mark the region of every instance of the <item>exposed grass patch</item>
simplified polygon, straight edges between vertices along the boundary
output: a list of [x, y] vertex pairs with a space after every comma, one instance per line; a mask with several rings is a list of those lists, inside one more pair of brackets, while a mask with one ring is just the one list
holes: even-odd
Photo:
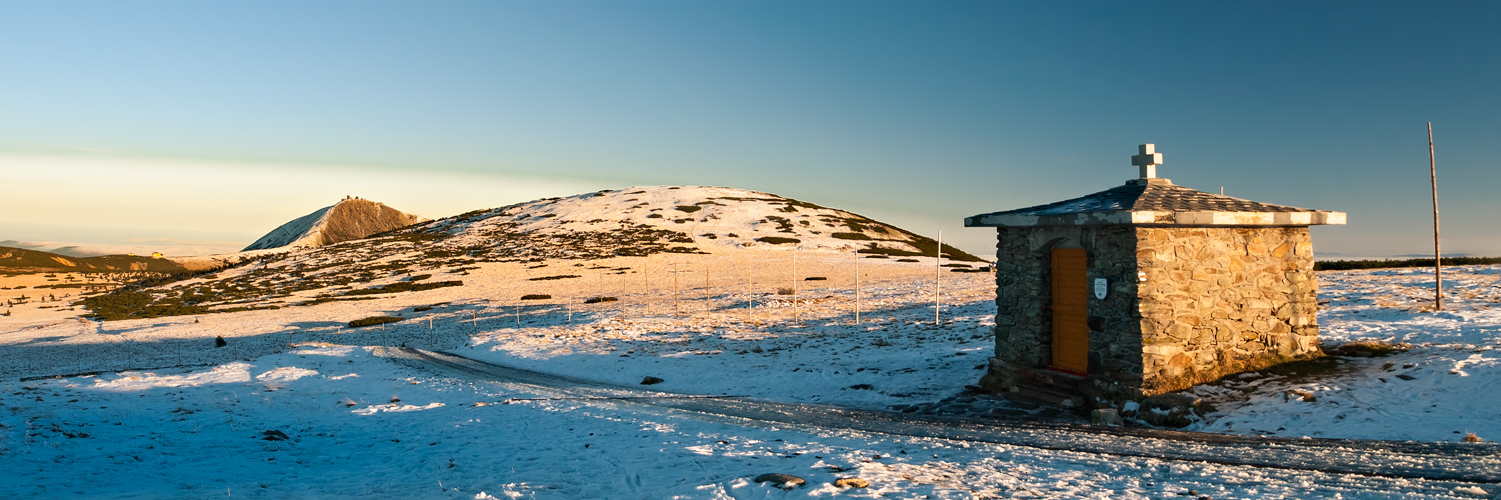
[[426, 283], [400, 282], [367, 289], [353, 290], [344, 294], [346, 296], [351, 296], [394, 293], [422, 291], [446, 287], [459, 286], [463, 286], [463, 281], [453, 281], [434, 282]]
[[793, 233], [796, 226], [787, 218], [769, 215], [765, 217], [765, 221], [776, 223], [778, 232]]
[[390, 316], [374, 316], [352, 321], [347, 324], [351, 328], [355, 328], [378, 325], [397, 322], [403, 320], [403, 318]]
[[[919, 249], [919, 251], [910, 251], [883, 247], [876, 243], [869, 244], [868, 248], [857, 251], [862, 254], [877, 254], [901, 257], [933, 257], [937, 248], [937, 241], [913, 235], [914, 239], [905, 243]], [[943, 249], [943, 257], [950, 260], [968, 262], [982, 262], [984, 260], [944, 244]]]
[[808, 277], [804, 278], [804, 281], [826, 281], [827, 279], [826, 277], [818, 276], [810, 276], [812, 277]]
[[[344, 298], [333, 296], [328, 296], [320, 296], [310, 300], [294, 304], [297, 306], [308, 306], [331, 302], [346, 301], [376, 300], [378, 297], [352, 297]], [[231, 312], [226, 310], [216, 310], [210, 312]]]
[[553, 297], [549, 294], [528, 294], [522, 296], [519, 300], [547, 300]]
[[[1391, 268], [1434, 267], [1434, 259], [1428, 258], [1412, 259], [1359, 260], [1341, 261], [1316, 261], [1313, 269], [1317, 271], [1330, 270], [1345, 270]], [[1451, 257], [1441, 259], [1444, 266], [1468, 265], [1487, 265], [1501, 263], [1501, 257]]]
[[585, 300], [584, 303], [589, 304], [601, 303], [608, 302], [614, 302], [620, 300], [615, 297], [604, 296], [599, 297], [593, 297]]
[[450, 235], [442, 233], [420, 232], [403, 232], [405, 233], [386, 235], [380, 237], [389, 239], [393, 241], [399, 241], [416, 243], [421, 242], [429, 242], [440, 241], [450, 236]]
[[871, 240], [871, 238], [863, 233], [841, 232], [836, 232], [831, 234], [832, 238], [847, 240]]
[[551, 276], [533, 278], [528, 279], [531, 281], [540, 281], [559, 280], [564, 279], [579, 278], [579, 275], [557, 275]]
[[791, 288], [777, 288], [777, 295], [793, 295], [797, 292]]
[[690, 213], [696, 212], [702, 209], [702, 207], [697, 205], [688, 205], [686, 206], [675, 206], [674, 208], [679, 211]]
[[1324, 376], [1338, 373], [1343, 370], [1344, 361], [1336, 357], [1325, 356], [1312, 359], [1287, 362], [1271, 366], [1261, 371], [1277, 375], [1291, 377]]
[[795, 238], [775, 237], [761, 237], [754, 240], [771, 244], [793, 244], [800, 243], [800, 239]]
[[1348, 357], [1383, 357], [1402, 352], [1410, 349], [1410, 345], [1403, 343], [1394, 344], [1378, 341], [1356, 341], [1334, 346], [1327, 346], [1322, 348], [1325, 354]]
[[155, 304], [155, 299], [150, 293], [138, 291], [121, 291], [113, 293], [85, 298], [82, 301], [83, 306], [93, 312], [93, 318], [110, 321], [138, 318], [153, 318], [165, 316], [201, 314], [209, 312], [205, 307], [174, 302], [162, 304]]

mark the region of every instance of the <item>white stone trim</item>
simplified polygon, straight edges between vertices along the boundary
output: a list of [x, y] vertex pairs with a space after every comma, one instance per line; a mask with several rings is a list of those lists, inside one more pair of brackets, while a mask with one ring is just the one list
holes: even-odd
[[1345, 225], [1346, 213], [1323, 211], [1286, 212], [1149, 211], [1108, 211], [1080, 213], [1041, 215], [1019, 214], [986, 214], [965, 218], [965, 227], [1013, 227], [1129, 224], [1134, 225], [1232, 226], [1284, 226]]

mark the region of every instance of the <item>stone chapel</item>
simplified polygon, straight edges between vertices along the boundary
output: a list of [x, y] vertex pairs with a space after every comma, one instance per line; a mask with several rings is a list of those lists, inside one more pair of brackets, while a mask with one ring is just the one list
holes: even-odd
[[966, 227], [995, 227], [997, 232], [996, 349], [981, 384], [986, 390], [1138, 398], [1181, 390], [1228, 375], [1319, 356], [1316, 285], [1309, 225], [1344, 224], [1346, 214], [1262, 203], [1188, 189], [1155, 175], [1163, 155], [1146, 143], [1132, 159], [1141, 174], [1123, 185], [1078, 198], [1043, 205], [966, 217]]

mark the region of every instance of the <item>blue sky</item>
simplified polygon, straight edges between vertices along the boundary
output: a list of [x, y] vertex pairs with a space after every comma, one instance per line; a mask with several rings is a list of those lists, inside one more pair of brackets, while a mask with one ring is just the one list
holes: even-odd
[[1424, 122], [1435, 122], [1446, 249], [1460, 253], [1501, 255], [1495, 191], [1501, 180], [1493, 150], [1501, 128], [1501, 4], [1478, 2], [432, 2], [0, 2], [0, 189], [0, 239], [233, 250], [284, 222], [353, 194], [433, 218], [531, 199], [627, 185], [704, 184], [761, 190], [855, 211], [990, 254], [993, 232], [960, 227], [964, 216], [1055, 201], [1106, 189], [1136, 175], [1128, 160], [1138, 143], [1153, 142], [1166, 156], [1158, 174], [1190, 187], [1267, 202], [1349, 212], [1349, 226], [1315, 229], [1317, 251], [1375, 257], [1429, 252], [1432, 234]]

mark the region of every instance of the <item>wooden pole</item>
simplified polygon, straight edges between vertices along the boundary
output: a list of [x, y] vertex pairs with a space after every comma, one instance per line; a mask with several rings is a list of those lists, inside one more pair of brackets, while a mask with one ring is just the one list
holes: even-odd
[[941, 320], [940, 315], [941, 289], [941, 262], [942, 234], [939, 230], [937, 239], [938, 245], [935, 254], [935, 326], [939, 324]]
[[1435, 311], [1442, 311], [1442, 285], [1439, 218], [1439, 213], [1436, 180], [1436, 166], [1431, 122], [1427, 122], [1430, 158], [1430, 168], [1433, 202], [1434, 224], [1435, 270]]
[[792, 253], [792, 265], [791, 269], [792, 273], [793, 299], [794, 320], [796, 324], [800, 324], [800, 319], [798, 307], [798, 294], [799, 288], [797, 280], [796, 265], [796, 247], [794, 247]]
[[858, 250], [857, 248], [854, 252], [855, 292], [855, 324], [858, 326], [860, 322], [861, 302], [860, 304], [860, 276], [858, 268], [859, 259]]

